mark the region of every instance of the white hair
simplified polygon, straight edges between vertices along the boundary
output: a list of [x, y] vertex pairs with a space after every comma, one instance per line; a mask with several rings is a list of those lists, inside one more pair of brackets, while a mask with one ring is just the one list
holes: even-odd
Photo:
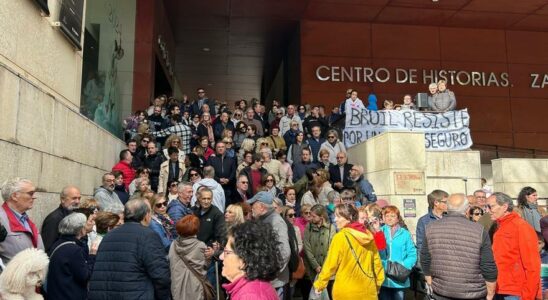
[[15, 178], [11, 178], [7, 180], [3, 183], [1, 188], [2, 194], [2, 198], [6, 201], [11, 198], [12, 193], [20, 192], [24, 183], [30, 184], [34, 184], [29, 180], [24, 178], [16, 177]]
[[78, 234], [86, 224], [87, 220], [86, 216], [82, 213], [71, 213], [65, 217], [61, 220], [58, 226], [58, 231], [60, 235], [78, 235]]
[[3, 299], [31, 299], [32, 295], [36, 295], [35, 290], [36, 285], [37, 285], [45, 280], [49, 263], [49, 259], [47, 255], [43, 250], [34, 248], [28, 248], [21, 251], [11, 259], [11, 260], [0, 276], [0, 293], [3, 297]]
[[437, 83], [432, 83], [430, 84], [429, 85], [429, 89], [432, 88], [436, 87], [437, 89]]

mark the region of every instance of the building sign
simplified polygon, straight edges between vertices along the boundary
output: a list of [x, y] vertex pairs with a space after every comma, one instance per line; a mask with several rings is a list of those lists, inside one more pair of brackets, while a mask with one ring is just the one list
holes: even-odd
[[[426, 85], [440, 80], [444, 80], [451, 85], [486, 87], [510, 87], [509, 74], [506, 72], [487, 72], [477, 71], [455, 70], [412, 69], [396, 68], [391, 69], [383, 67], [377, 68], [362, 66], [333, 66], [321, 65], [316, 68], [315, 76], [319, 81], [330, 82], [382, 83], [413, 84], [421, 84]], [[530, 88], [543, 88], [548, 87], [548, 74], [530, 73]]]
[[424, 174], [421, 172], [394, 172], [395, 194], [400, 195], [425, 195], [425, 185]]
[[47, 16], [51, 15], [50, 14], [48, 4], [48, 0], [34, 0], [34, 1], [40, 8], [45, 14]]
[[404, 217], [405, 218], [413, 218], [417, 217], [416, 210], [416, 199], [403, 199]]
[[385, 131], [400, 131], [423, 132], [425, 135], [425, 146], [428, 150], [439, 151], [461, 150], [470, 148], [473, 144], [471, 138], [469, 126], [470, 118], [467, 109], [450, 111], [443, 113], [425, 113], [417, 111], [407, 110], [389, 110], [373, 111], [365, 109], [360, 109], [352, 108], [346, 114], [346, 122], [344, 130], [344, 142], [346, 147], [351, 147]]
[[83, 10], [84, 0], [63, 0], [61, 6], [60, 14], [59, 19], [61, 26], [62, 31], [76, 47], [80, 50], [82, 49], [81, 42], [82, 27], [83, 15]]

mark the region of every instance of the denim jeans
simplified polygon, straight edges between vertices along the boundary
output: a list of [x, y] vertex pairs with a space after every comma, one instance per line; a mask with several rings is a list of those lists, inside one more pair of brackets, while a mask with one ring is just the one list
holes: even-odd
[[382, 300], [404, 300], [404, 289], [393, 288], [381, 287], [381, 289], [379, 295], [379, 299]]
[[522, 299], [518, 296], [514, 295], [505, 295], [497, 294], [495, 298], [497, 300], [519, 300]]

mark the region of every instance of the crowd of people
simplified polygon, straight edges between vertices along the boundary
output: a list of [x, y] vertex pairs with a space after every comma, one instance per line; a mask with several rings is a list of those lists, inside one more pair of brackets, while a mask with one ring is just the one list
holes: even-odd
[[[548, 234], [548, 219], [537, 205], [537, 192], [531, 187], [524, 188], [515, 207], [509, 195], [481, 189], [469, 196], [436, 190], [428, 195], [429, 213], [419, 219], [414, 239], [397, 207], [377, 197], [373, 186], [364, 176], [364, 166], [350, 164], [340, 130], [334, 126], [340, 109], [336, 106], [328, 116], [322, 106], [282, 106], [275, 100], [269, 112], [257, 99], [237, 101], [233, 108], [207, 98], [204, 89], [199, 89], [195, 102], [159, 96], [147, 110], [140, 111], [125, 121], [127, 149], [122, 150], [111, 172], [104, 174], [92, 197], [83, 200], [78, 186], [65, 186], [60, 193], [60, 205], [46, 217], [39, 231], [27, 214], [36, 199], [36, 187], [29, 179], [11, 178], [2, 185], [3, 206], [0, 210], [0, 252], [4, 270], [0, 277], [0, 294], [17, 292], [11, 277], [31, 276], [45, 299], [215, 299], [219, 298], [264, 300], [287, 299], [404, 299], [406, 294], [437, 299], [516, 299], [540, 299], [548, 281], [541, 284], [541, 260], [548, 265], [548, 258], [540, 244]], [[48, 255], [42, 259], [15, 260], [32, 248], [43, 249]], [[341, 107], [357, 102], [357, 92], [351, 91]]]

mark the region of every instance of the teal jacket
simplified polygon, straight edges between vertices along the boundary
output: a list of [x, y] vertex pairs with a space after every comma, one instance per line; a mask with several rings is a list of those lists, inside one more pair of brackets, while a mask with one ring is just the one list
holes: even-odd
[[[391, 235], [389, 226], [383, 225], [381, 229], [385, 236], [387, 246], [386, 250], [379, 251], [383, 267], [386, 271], [388, 260], [402, 264], [406, 268], [410, 270], [414, 267], [417, 261], [417, 250], [412, 240], [412, 237], [409, 231], [400, 227], [395, 233], [393, 237]], [[403, 283], [396, 282], [392, 280], [387, 276], [382, 286], [390, 288], [407, 288], [410, 286], [410, 282], [409, 278]]]

